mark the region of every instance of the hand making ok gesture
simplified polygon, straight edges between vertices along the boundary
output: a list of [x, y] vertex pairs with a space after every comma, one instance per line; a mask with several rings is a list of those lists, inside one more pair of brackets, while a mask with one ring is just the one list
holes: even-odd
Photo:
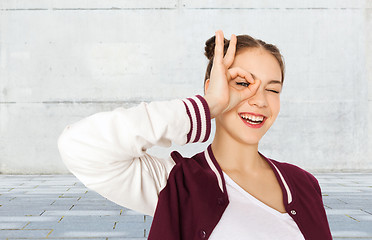
[[[242, 101], [247, 99], [254, 95], [260, 84], [260, 80], [254, 80], [251, 74], [243, 69], [238, 67], [230, 68], [234, 61], [235, 56], [237, 39], [235, 35], [232, 36], [226, 53], [224, 57], [224, 39], [223, 32], [220, 30], [216, 32], [213, 66], [211, 70], [210, 79], [207, 79], [206, 84], [205, 98], [210, 109], [211, 117], [212, 118], [232, 109]], [[242, 87], [237, 88], [235, 84], [229, 84], [238, 77], [246, 80], [245, 87], [241, 88]]]

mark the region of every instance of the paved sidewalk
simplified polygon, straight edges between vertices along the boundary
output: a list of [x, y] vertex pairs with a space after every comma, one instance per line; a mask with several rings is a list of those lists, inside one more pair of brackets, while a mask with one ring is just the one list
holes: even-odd
[[[124, 239], [143, 240], [147, 237], [151, 224], [152, 218], [135, 212], [117, 205], [111, 202], [85, 187], [73, 175], [0, 175], [0, 239]], [[372, 173], [323, 173], [314, 175], [318, 178], [322, 189], [324, 202], [334, 239], [372, 239]]]

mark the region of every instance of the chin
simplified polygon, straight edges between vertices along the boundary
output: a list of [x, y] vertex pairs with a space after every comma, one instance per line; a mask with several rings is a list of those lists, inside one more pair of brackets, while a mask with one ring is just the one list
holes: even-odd
[[261, 139], [261, 137], [251, 137], [253, 136], [244, 138], [240, 137], [241, 138], [237, 139], [240, 143], [247, 145], [258, 145], [258, 144]]

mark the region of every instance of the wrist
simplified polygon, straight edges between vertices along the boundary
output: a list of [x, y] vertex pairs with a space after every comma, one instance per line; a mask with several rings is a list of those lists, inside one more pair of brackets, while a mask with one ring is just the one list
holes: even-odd
[[212, 104], [215, 102], [208, 96], [206, 94], [203, 98], [205, 99], [208, 105], [211, 119], [215, 118], [218, 114], [219, 109], [218, 111], [216, 104]]

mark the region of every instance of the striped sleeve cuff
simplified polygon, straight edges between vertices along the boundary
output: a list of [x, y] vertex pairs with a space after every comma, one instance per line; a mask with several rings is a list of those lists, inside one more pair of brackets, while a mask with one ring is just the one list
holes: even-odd
[[191, 125], [189, 133], [187, 135], [187, 143], [199, 142], [203, 142], [207, 141], [210, 135], [211, 129], [211, 120], [209, 108], [207, 103], [205, 99], [199, 95], [189, 98], [183, 99], [186, 109], [188, 115], [190, 120]]

